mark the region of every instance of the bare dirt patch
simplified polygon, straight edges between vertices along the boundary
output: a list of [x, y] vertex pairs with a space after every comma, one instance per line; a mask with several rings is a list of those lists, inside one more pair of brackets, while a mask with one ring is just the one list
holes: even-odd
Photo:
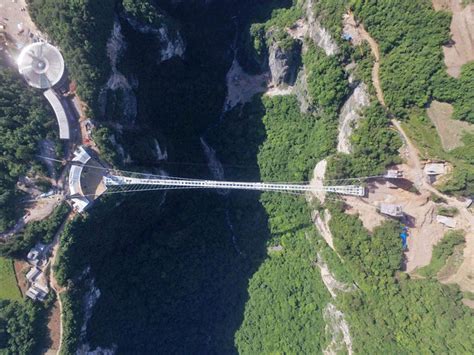
[[464, 298], [462, 301], [464, 305], [465, 305], [473, 309], [474, 309], [474, 300], [472, 300]]
[[321, 203], [324, 203], [326, 195], [322, 188], [323, 188], [324, 182], [324, 178], [326, 171], [327, 163], [326, 159], [322, 159], [324, 160], [319, 161], [315, 167], [313, 174], [313, 177], [310, 183], [313, 189], [313, 193], [316, 198], [318, 198]]
[[452, 21], [450, 26], [452, 38], [452, 44], [443, 47], [444, 57], [448, 74], [454, 77], [459, 77], [462, 65], [470, 61], [474, 60], [474, 4], [471, 4], [464, 7], [462, 4], [462, 0], [433, 0], [432, 2], [435, 10], [447, 10], [452, 12]]
[[30, 17], [28, 11], [22, 11], [22, 9], [26, 9], [27, 5], [25, 0], [2, 0], [0, 3], [0, 23], [5, 27], [5, 31], [15, 44], [17, 49], [20, 49], [32, 41], [33, 37], [41, 37], [44, 36], [40, 33]]
[[474, 125], [458, 120], [452, 119], [453, 111], [452, 105], [436, 101], [433, 101], [427, 110], [427, 114], [434, 124], [440, 137], [443, 148], [447, 151], [454, 149], [463, 145], [462, 139], [465, 132], [474, 133]]
[[237, 105], [237, 104], [242, 103], [250, 102], [253, 96], [258, 93], [265, 92], [267, 89], [267, 84], [269, 81], [269, 75], [266, 73], [259, 75], [251, 75], [245, 72], [236, 59], [235, 58], [226, 76], [227, 86], [227, 94], [224, 111], [229, 110]]
[[31, 266], [24, 260], [15, 259], [14, 262], [14, 268], [17, 281], [19, 289], [20, 289], [22, 295], [26, 295], [25, 294], [28, 288], [28, 283], [26, 278], [26, 274]]
[[56, 300], [54, 304], [51, 308], [50, 313], [48, 319], [48, 325], [47, 323], [49, 340], [50, 342], [48, 351], [53, 353], [57, 353], [59, 349], [60, 339], [60, 325], [61, 319], [60, 321], [61, 314], [59, 304], [60, 303]]
[[[448, 229], [436, 221], [436, 204], [430, 200], [430, 193], [427, 192], [421, 193], [410, 192], [411, 183], [407, 180], [400, 180], [397, 185], [380, 180], [381, 181], [374, 181], [368, 184], [368, 197], [362, 198], [349, 196], [344, 198], [349, 207], [347, 212], [351, 214], [357, 214], [362, 221], [364, 226], [370, 231], [389, 218], [380, 214], [377, 209], [380, 203], [384, 203], [401, 205], [406, 216], [404, 222], [409, 228], [408, 248], [405, 253], [406, 261], [406, 271], [410, 272], [418, 268], [429, 264], [431, 258], [433, 246], [440, 240]], [[398, 168], [403, 171], [403, 165]]]

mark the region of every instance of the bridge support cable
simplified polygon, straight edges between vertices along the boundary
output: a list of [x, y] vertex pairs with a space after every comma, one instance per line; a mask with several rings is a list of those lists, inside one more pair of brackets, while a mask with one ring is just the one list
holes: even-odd
[[162, 178], [157, 178], [155, 176], [148, 178], [141, 178], [125, 176], [112, 175], [108, 175], [104, 177], [104, 185], [114, 191], [123, 189], [123, 192], [142, 191], [146, 188], [146, 190], [177, 189], [190, 189], [188, 188], [200, 189], [246, 190], [301, 193], [321, 191], [344, 195], [365, 196], [365, 188], [359, 185], [325, 186], [318, 188], [308, 184], [295, 184], [277, 183], [255, 182], [240, 182], [209, 180], [181, 179], [175, 179], [166, 177]]

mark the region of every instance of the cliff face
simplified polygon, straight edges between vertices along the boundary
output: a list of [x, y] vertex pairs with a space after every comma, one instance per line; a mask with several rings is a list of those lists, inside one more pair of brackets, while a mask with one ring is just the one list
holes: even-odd
[[351, 153], [350, 137], [355, 126], [360, 118], [360, 111], [365, 107], [369, 105], [369, 96], [367, 87], [364, 83], [360, 83], [354, 90], [351, 95], [344, 104], [339, 115], [339, 125], [338, 144], [337, 148], [338, 152], [347, 153]]
[[285, 48], [274, 39], [269, 46], [269, 59], [268, 57], [269, 68], [271, 75], [271, 81], [274, 86], [287, 85], [291, 86], [295, 83], [301, 59], [300, 55], [301, 49], [300, 42], [294, 41], [289, 48]]
[[158, 63], [168, 60], [176, 56], [183, 57], [185, 50], [185, 43], [178, 29], [167, 23], [167, 21], [163, 21], [155, 25], [151, 25], [143, 22], [138, 19], [125, 14], [126, 19], [133, 29], [143, 34], [152, 34], [158, 43], [160, 48], [157, 60]]
[[307, 0], [305, 7], [305, 13], [307, 25], [307, 36], [313, 40], [314, 44], [318, 46], [323, 49], [327, 55], [333, 55], [338, 53], [339, 49], [336, 43], [330, 34], [329, 31], [322, 27], [319, 21], [316, 17], [314, 12], [313, 5], [314, 0]]

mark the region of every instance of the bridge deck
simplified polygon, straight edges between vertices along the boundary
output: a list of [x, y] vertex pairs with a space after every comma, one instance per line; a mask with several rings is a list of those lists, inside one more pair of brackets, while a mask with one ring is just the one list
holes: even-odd
[[146, 186], [164, 188], [168, 187], [173, 188], [190, 188], [225, 189], [253, 190], [264, 191], [297, 192], [324, 191], [348, 195], [365, 196], [365, 188], [357, 185], [337, 186], [324, 186], [318, 189], [310, 185], [304, 184], [267, 183], [263, 182], [238, 182], [210, 180], [201, 180], [161, 178], [156, 178], [148, 179], [109, 175], [103, 178], [106, 187], [119, 186]]

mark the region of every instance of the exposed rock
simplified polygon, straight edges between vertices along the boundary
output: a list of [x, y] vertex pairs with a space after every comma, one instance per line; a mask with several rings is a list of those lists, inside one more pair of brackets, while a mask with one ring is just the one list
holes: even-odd
[[238, 104], [250, 102], [253, 96], [258, 93], [265, 92], [267, 87], [268, 73], [265, 73], [257, 75], [251, 75], [245, 72], [235, 57], [231, 67], [226, 75], [227, 93], [223, 112], [229, 111]]
[[[97, 302], [101, 294], [100, 290], [96, 287], [94, 279], [85, 280], [88, 289], [84, 296], [83, 302], [84, 312], [84, 320], [81, 329], [80, 339], [81, 343], [79, 347], [76, 352], [76, 355], [111, 355], [115, 354], [117, 346], [113, 346], [109, 349], [99, 347], [92, 350], [89, 344], [85, 342], [87, 335], [87, 324], [90, 319], [92, 315], [93, 308]], [[89, 275], [90, 271], [90, 266], [82, 272], [80, 279], [83, 280]]]
[[293, 38], [299, 40], [303, 42], [307, 35], [308, 31], [308, 26], [307, 22], [303, 19], [300, 19], [296, 21], [294, 25], [287, 29], [287, 33]]
[[154, 139], [155, 147], [155, 153], [158, 161], [160, 161], [167, 160], [168, 156], [168, 153], [166, 147], [162, 150], [159, 143], [157, 139]]
[[319, 211], [314, 211], [312, 216], [314, 224], [321, 235], [332, 249], [335, 250], [333, 242], [333, 237], [329, 227], [329, 223], [331, 219], [331, 215], [328, 209], [326, 209], [325, 208], [323, 216]]
[[162, 62], [176, 56], [183, 57], [185, 50], [185, 43], [179, 31], [171, 28], [163, 21], [160, 27], [156, 27], [151, 25], [142, 23], [135, 18], [125, 15], [124, 17], [133, 29], [143, 34], [151, 34], [155, 36], [160, 45], [160, 56], [158, 60], [158, 63]]
[[328, 30], [322, 27], [319, 21], [316, 17], [314, 13], [313, 4], [313, 0], [307, 0], [305, 7], [307, 24], [308, 24], [308, 37], [312, 39], [315, 44], [324, 50], [327, 55], [333, 55], [338, 53], [339, 49], [336, 43], [333, 39]]
[[265, 95], [272, 97], [275, 96], [282, 96], [291, 95], [294, 91], [294, 87], [290, 86], [283, 88], [274, 86], [274, 87], [269, 88], [265, 93]]
[[331, 272], [328, 266], [322, 259], [319, 252], [317, 256], [318, 259], [317, 264], [320, 269], [322, 279], [326, 287], [330, 293], [333, 298], [336, 298], [338, 292], [350, 292], [356, 289], [355, 285], [349, 285], [345, 283], [338, 281]]
[[117, 65], [122, 55], [127, 47], [121, 32], [121, 26], [118, 20], [115, 19], [111, 35], [107, 43], [107, 54], [109, 58], [112, 70], [112, 72], [105, 86], [101, 91], [99, 97], [99, 104], [101, 113], [104, 117], [106, 114], [108, 105], [119, 106], [123, 114], [123, 119], [129, 122], [133, 122], [137, 115], [137, 100], [131, 85], [125, 76], [117, 69]]
[[285, 49], [276, 41], [274, 39], [269, 47], [269, 67], [271, 75], [271, 81], [274, 86], [287, 85], [292, 85], [295, 83], [298, 71], [300, 59], [300, 53], [301, 47], [298, 41], [294, 41], [294, 42], [290, 49]]
[[93, 350], [91, 350], [91, 346], [88, 344], [84, 344], [76, 351], [76, 355], [113, 355], [116, 353], [117, 347], [115, 346], [109, 349], [99, 347]]
[[307, 81], [307, 74], [304, 68], [299, 71], [297, 79], [294, 88], [293, 92], [294, 92], [299, 103], [301, 113], [307, 113], [311, 111], [312, 103], [308, 90]]
[[327, 162], [326, 159], [322, 159], [324, 160], [319, 161], [315, 167], [313, 174], [313, 178], [310, 183], [313, 189], [313, 194], [319, 199], [321, 203], [324, 203], [326, 194], [323, 190], [322, 188], [324, 184], [324, 178], [326, 171], [327, 166]]
[[332, 303], [328, 303], [323, 312], [323, 317], [326, 323], [325, 332], [331, 337], [331, 341], [327, 348], [323, 350], [323, 354], [338, 354], [346, 352], [350, 355], [353, 353], [352, 346], [352, 341], [348, 324], [343, 313], [336, 308]]
[[369, 105], [369, 96], [367, 91], [367, 87], [363, 82], [356, 87], [351, 95], [344, 104], [339, 115], [339, 124], [338, 131], [339, 129], [337, 151], [344, 153], [351, 153], [350, 137], [355, 126], [360, 118], [360, 112], [362, 108]]
[[221, 162], [219, 161], [217, 157], [216, 152], [213, 148], [209, 146], [203, 137], [201, 137], [200, 140], [203, 150], [206, 156], [208, 162], [208, 166], [211, 172], [214, 179], [219, 180], [224, 180], [225, 176], [224, 175], [224, 169]]

